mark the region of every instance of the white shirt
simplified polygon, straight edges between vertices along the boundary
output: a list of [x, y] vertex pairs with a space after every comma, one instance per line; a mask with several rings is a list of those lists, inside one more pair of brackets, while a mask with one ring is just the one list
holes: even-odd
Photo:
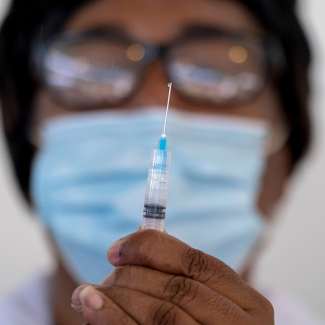
[[[51, 294], [51, 289], [50, 280], [44, 276], [39, 276], [16, 292], [9, 296], [0, 303], [0, 324], [9, 325], [54, 325], [50, 306]], [[294, 302], [285, 294], [276, 290], [272, 290], [268, 289], [261, 292], [273, 305], [275, 312], [275, 325], [325, 325], [325, 322], [318, 319], [313, 315], [305, 310], [298, 304]]]
[[54, 325], [52, 317], [51, 306], [51, 287], [49, 278], [45, 276], [38, 276], [30, 282], [25, 285], [17, 291], [10, 295], [0, 302], [0, 325]]

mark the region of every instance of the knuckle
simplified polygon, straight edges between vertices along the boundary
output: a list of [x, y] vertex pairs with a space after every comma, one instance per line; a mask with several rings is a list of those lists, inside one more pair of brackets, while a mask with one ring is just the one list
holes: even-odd
[[275, 313], [274, 308], [271, 302], [269, 300], [267, 306], [268, 304], [268, 311], [273, 318], [274, 318]]
[[217, 283], [221, 283], [226, 282], [235, 284], [236, 283], [242, 283], [243, 281], [239, 275], [232, 269], [227, 265], [218, 259], [214, 266], [212, 273], [213, 280]]
[[153, 315], [152, 321], [152, 325], [176, 325], [177, 315], [178, 311], [176, 306], [170, 303], [166, 302], [160, 302], [157, 304], [157, 308], [154, 309], [155, 311]]
[[197, 283], [189, 278], [180, 276], [175, 276], [167, 283], [164, 291], [163, 296], [169, 301], [177, 305], [183, 305], [192, 301], [196, 298], [198, 291], [198, 287]]
[[182, 265], [186, 274], [191, 278], [199, 279], [208, 274], [209, 273], [213, 272], [213, 264], [210, 257], [204, 253], [198, 250], [191, 248], [189, 248], [182, 253]]
[[272, 325], [274, 324], [274, 318], [275, 314], [273, 306], [270, 301], [266, 299], [267, 298], [260, 296], [263, 298], [257, 298], [256, 301], [256, 307], [248, 312], [251, 315], [260, 323], [263, 319], [263, 324]]
[[265, 298], [263, 300], [263, 309], [265, 317], [267, 317], [269, 319], [274, 319], [274, 310], [273, 306], [270, 301]]
[[229, 300], [222, 298], [218, 300], [217, 308], [216, 309], [223, 315], [228, 317], [226, 318], [230, 320], [232, 319], [236, 319], [237, 317], [237, 313], [233, 305]]

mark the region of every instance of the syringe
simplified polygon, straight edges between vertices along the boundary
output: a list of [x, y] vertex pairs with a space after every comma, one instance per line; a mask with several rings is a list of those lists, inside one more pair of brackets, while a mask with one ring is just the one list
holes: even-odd
[[166, 114], [163, 134], [159, 140], [157, 149], [152, 149], [151, 154], [147, 184], [144, 205], [142, 225], [141, 229], [155, 229], [160, 231], [164, 231], [165, 214], [166, 210], [168, 190], [171, 159], [172, 152], [167, 150], [166, 127], [169, 105], [172, 83], [168, 83], [169, 91]]

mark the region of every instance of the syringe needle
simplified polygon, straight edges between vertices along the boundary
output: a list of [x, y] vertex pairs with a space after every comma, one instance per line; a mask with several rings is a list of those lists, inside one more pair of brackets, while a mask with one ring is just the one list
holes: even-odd
[[168, 85], [169, 89], [169, 93], [168, 98], [167, 107], [165, 120], [164, 129], [162, 136], [165, 137], [166, 137], [166, 126], [168, 114], [169, 107], [170, 97], [172, 85], [172, 83], [169, 83]]

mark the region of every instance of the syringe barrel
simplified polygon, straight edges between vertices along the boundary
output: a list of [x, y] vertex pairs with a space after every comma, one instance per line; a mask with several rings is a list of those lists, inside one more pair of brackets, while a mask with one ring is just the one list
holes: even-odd
[[167, 202], [169, 180], [169, 176], [172, 152], [164, 150], [154, 149], [151, 152], [148, 177], [146, 190], [142, 224], [142, 229], [155, 229], [160, 231], [164, 230], [165, 215]]

